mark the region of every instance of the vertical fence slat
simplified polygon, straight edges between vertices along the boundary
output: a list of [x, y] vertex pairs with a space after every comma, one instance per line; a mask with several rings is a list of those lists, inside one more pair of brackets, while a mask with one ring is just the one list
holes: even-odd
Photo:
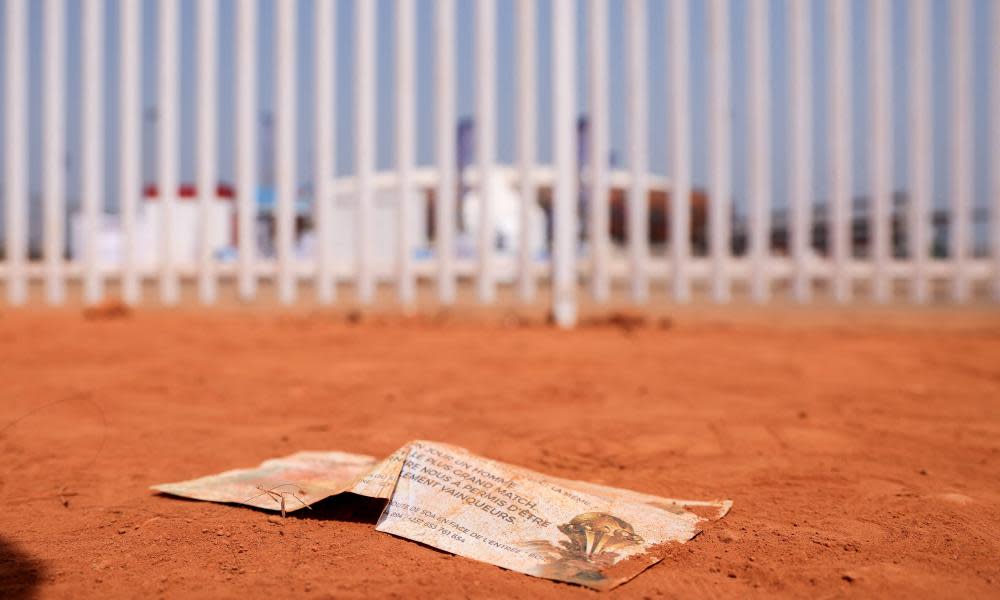
[[275, 136], [276, 140], [275, 165], [277, 201], [276, 208], [276, 255], [278, 267], [278, 299], [283, 304], [290, 304], [295, 300], [297, 283], [294, 268], [294, 245], [297, 186], [295, 133], [296, 95], [296, 54], [295, 50], [296, 36], [296, 3], [286, 1], [277, 3], [276, 46]]
[[415, 113], [416, 109], [415, 56], [416, 52], [415, 35], [414, 0], [397, 0], [396, 62], [397, 76], [396, 103], [396, 141], [398, 184], [398, 257], [397, 261], [398, 297], [404, 308], [408, 308], [415, 302], [416, 290], [412, 261], [413, 247], [413, 215], [417, 198], [413, 180], [415, 163]]
[[932, 143], [931, 78], [931, 62], [930, 5], [929, 0], [912, 0], [910, 4], [910, 60], [909, 125], [911, 133], [909, 178], [912, 197], [909, 209], [908, 232], [909, 257], [915, 266], [910, 289], [911, 299], [917, 303], [927, 302], [929, 295], [929, 284], [927, 272], [929, 215], [931, 194], [933, 189]]
[[519, 0], [517, 5], [518, 35], [517, 53], [518, 91], [517, 109], [518, 113], [518, 146], [520, 207], [519, 294], [522, 301], [527, 302], [535, 298], [536, 282], [532, 267], [533, 262], [532, 233], [532, 212], [537, 204], [537, 188], [534, 180], [537, 122], [536, 107], [537, 93], [535, 61], [536, 57], [536, 22], [535, 18], [536, 4], [533, 0]]
[[27, 65], [26, 34], [28, 23], [26, 5], [23, 0], [8, 0], [6, 16], [6, 148], [5, 231], [7, 278], [6, 284], [8, 302], [13, 305], [23, 304], [27, 299], [26, 259], [27, 199], [27, 86]]
[[98, 241], [103, 195], [103, 160], [104, 146], [103, 123], [103, 0], [89, 0], [83, 4], [82, 27], [82, 80], [83, 84], [81, 153], [82, 227], [84, 274], [83, 299], [86, 304], [94, 304], [102, 298], [103, 286]]
[[850, 0], [831, 0], [827, 3], [829, 31], [830, 91], [829, 135], [830, 153], [830, 202], [828, 220], [828, 237], [833, 266], [832, 279], [832, 292], [835, 301], [841, 303], [849, 301], [852, 294], [852, 281], [848, 273], [848, 263], [851, 258], [852, 241], [851, 236], [851, 197], [852, 193], [851, 126], [852, 120], [850, 62]]
[[812, 164], [811, 87], [811, 36], [809, 0], [793, 0], [789, 3], [790, 83], [790, 116], [789, 173], [788, 225], [793, 263], [792, 290], [794, 299], [799, 302], [808, 302], [811, 297], [811, 280], [809, 274], [811, 247], [813, 192]]
[[606, 302], [610, 296], [609, 273], [609, 214], [610, 206], [608, 172], [609, 140], [608, 43], [608, 0], [591, 0], [588, 23], [589, 94], [590, 102], [590, 150], [588, 175], [589, 191], [589, 227], [588, 240], [591, 262], [591, 293], [596, 302]]
[[872, 282], [872, 292], [875, 302], [888, 302], [891, 292], [891, 282], [888, 272], [891, 249], [891, 221], [892, 216], [891, 197], [892, 142], [891, 129], [891, 97], [892, 77], [890, 61], [891, 35], [889, 4], [887, 0], [873, 0], [869, 3], [871, 100], [871, 205], [869, 209], [869, 258], [874, 261], [874, 278]]
[[356, 200], [357, 219], [356, 242], [356, 289], [359, 302], [365, 304], [373, 302], [375, 291], [375, 278], [372, 260], [372, 213], [374, 200], [373, 181], [375, 162], [375, 136], [376, 132], [375, 111], [375, 2], [360, 2], [355, 5], [357, 60], [355, 78], [356, 168], [357, 193]]
[[627, 99], [629, 160], [631, 179], [628, 194], [628, 208], [627, 229], [631, 296], [634, 303], [644, 303], [648, 298], [648, 163], [648, 87], [647, 62], [647, 24], [645, 0], [629, 0], [626, 5], [627, 17]]
[[256, 0], [241, 0], [237, 8], [236, 57], [236, 135], [237, 211], [238, 263], [238, 291], [241, 301], [251, 301], [256, 293], [256, 276], [254, 269], [257, 254], [255, 234], [256, 218], [257, 145], [256, 126], [256, 38], [257, 16]]
[[5, 260], [7, 268], [6, 288], [8, 302], [13, 305], [21, 305], [27, 301], [26, 251], [27, 237], [27, 179], [28, 173], [27, 158], [27, 43], [26, 34], [28, 23], [26, 6], [23, 0], [8, 0], [6, 16], [6, 103], [5, 226]]
[[993, 260], [993, 274], [992, 293], [994, 300], [1000, 301], [1000, 3], [994, 2], [992, 6], [992, 30], [991, 34], [992, 48], [990, 54], [992, 58], [991, 72], [991, 121], [990, 152], [993, 176], [992, 197], [990, 216], [990, 243]]
[[731, 294], [730, 286], [729, 263], [731, 253], [730, 234], [731, 198], [731, 134], [732, 124], [730, 99], [729, 10], [728, 0], [711, 0], [708, 6], [709, 30], [709, 102], [710, 106], [709, 133], [709, 226], [710, 230], [709, 247], [711, 263], [712, 297], [715, 302], [728, 302]]
[[575, 157], [575, 70], [574, 51], [575, 17], [571, 0], [555, 0], [553, 7], [553, 74], [554, 159], [556, 170], [556, 184], [554, 198], [553, 315], [556, 323], [562, 327], [573, 326], [576, 318], [576, 243], [577, 221], [576, 203], [578, 199]]
[[769, 270], [770, 248], [770, 218], [772, 187], [771, 174], [770, 73], [769, 62], [770, 32], [768, 3], [763, 0], [754, 0], [748, 5], [749, 13], [748, 55], [749, 59], [748, 88], [749, 92], [749, 140], [748, 149], [749, 171], [749, 222], [751, 274], [751, 297], [756, 302], [765, 302], [769, 298], [771, 285]]
[[216, 296], [216, 284], [213, 253], [210, 238], [210, 216], [211, 206], [215, 201], [216, 181], [216, 70], [217, 6], [214, 1], [203, 1], [198, 3], [198, 106], [197, 110], [198, 128], [197, 168], [199, 204], [199, 276], [198, 287], [200, 301], [205, 304], [214, 303]]
[[951, 110], [950, 165], [949, 258], [952, 265], [952, 298], [957, 302], [968, 301], [970, 289], [968, 274], [969, 246], [969, 228], [972, 176], [972, 106], [971, 87], [972, 83], [970, 50], [971, 40], [971, 13], [969, 0], [953, 0], [949, 4], [950, 34], [950, 76]]
[[495, 0], [479, 0], [476, 4], [476, 123], [475, 133], [479, 183], [477, 187], [478, 205], [478, 243], [479, 269], [477, 283], [479, 302], [489, 303], [495, 300], [496, 292], [493, 260], [495, 240], [494, 215], [492, 182], [496, 152], [496, 27], [497, 10]]
[[436, 4], [435, 27], [436, 47], [435, 54], [436, 126], [437, 130], [436, 149], [436, 159], [439, 176], [435, 197], [435, 228], [439, 301], [445, 304], [454, 303], [456, 296], [454, 257], [454, 246], [456, 191], [456, 139], [454, 131], [455, 119], [455, 7], [454, 0], [439, 0]]
[[64, 248], [65, 182], [63, 164], [65, 153], [64, 78], [65, 36], [65, 17], [64, 0], [46, 0], [44, 16], [44, 53], [43, 136], [44, 140], [43, 189], [43, 217], [44, 221], [43, 236], [46, 279], [45, 287], [46, 301], [50, 304], [61, 304], [65, 299], [64, 262]]
[[336, 293], [333, 264], [332, 248], [333, 180], [335, 176], [335, 131], [333, 83], [334, 79], [333, 71], [335, 46], [333, 42], [336, 29], [334, 0], [316, 0], [314, 4], [316, 97], [315, 102], [315, 133], [314, 199], [318, 233], [317, 250], [316, 294], [320, 304], [329, 304], [334, 300]]
[[158, 134], [159, 148], [158, 157], [159, 163], [160, 241], [160, 294], [162, 302], [169, 305], [179, 301], [179, 284], [174, 251], [174, 209], [178, 192], [178, 39], [178, 3], [167, 0], [159, 2], [159, 109]]
[[122, 271], [122, 297], [127, 304], [134, 304], [139, 301], [141, 293], [137, 255], [136, 214], [141, 192], [141, 178], [139, 169], [141, 134], [140, 25], [140, 2], [125, 1], [120, 3], [120, 27], [121, 43], [119, 87], [120, 106], [119, 110], [120, 128], [119, 209], [121, 217], [123, 234]]
[[671, 228], [672, 291], [674, 301], [682, 303], [690, 300], [690, 281], [687, 268], [690, 256], [690, 196], [691, 178], [690, 81], [689, 0], [669, 0], [669, 31], [667, 49], [670, 74], [671, 104], [670, 124], [671, 132], [670, 146], [672, 187], [670, 212]]

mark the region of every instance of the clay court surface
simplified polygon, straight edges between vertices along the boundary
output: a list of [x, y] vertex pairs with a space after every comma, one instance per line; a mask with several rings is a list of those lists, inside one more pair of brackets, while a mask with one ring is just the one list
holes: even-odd
[[666, 311], [643, 325], [626, 318], [603, 319], [567, 333], [512, 313], [347, 317], [345, 311], [220, 309], [140, 310], [124, 317], [84, 318], [78, 310], [0, 311], [0, 499], [0, 597], [292, 597], [596, 597], [598, 593], [502, 570], [373, 531], [380, 505], [354, 497], [333, 499], [276, 524], [254, 509], [158, 497], [147, 486], [250, 465], [302, 449], [335, 449], [381, 456], [416, 437], [453, 443], [490, 457], [547, 472], [666, 496], [734, 499], [729, 516], [608, 597], [866, 596], [983, 598], [1000, 597], [1000, 312], [968, 310], [885, 308], [850, 313], [824, 309]]

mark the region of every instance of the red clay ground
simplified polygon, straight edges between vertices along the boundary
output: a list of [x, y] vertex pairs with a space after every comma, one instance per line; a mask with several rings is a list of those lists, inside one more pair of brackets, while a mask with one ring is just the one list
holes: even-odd
[[788, 595], [802, 597], [873, 596], [998, 597], [1000, 584], [1000, 317], [997, 312], [870, 310], [856, 317], [834, 312], [733, 311], [674, 314], [671, 327], [656, 323], [629, 331], [625, 323], [586, 326], [570, 333], [502, 318], [476, 325], [471, 319], [385, 318], [352, 323], [341, 314], [234, 310], [199, 312], [141, 311], [125, 318], [88, 320], [75, 311], [0, 312], [0, 426], [54, 401], [0, 432], [0, 595], [51, 597], [457, 597], [472, 596], [569, 597], [596, 593], [499, 569], [373, 531], [379, 507], [348, 497], [275, 525], [260, 511], [156, 496], [147, 486], [249, 465], [300, 449], [338, 449], [382, 456], [414, 437], [439, 440], [559, 476], [584, 479], [669, 496], [734, 499], [729, 517], [608, 597]]

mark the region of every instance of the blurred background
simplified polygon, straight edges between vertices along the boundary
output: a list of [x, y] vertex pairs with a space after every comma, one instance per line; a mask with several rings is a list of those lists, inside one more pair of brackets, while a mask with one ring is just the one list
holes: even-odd
[[198, 280], [201, 300], [214, 303], [216, 281], [239, 281], [240, 297], [252, 301], [257, 281], [277, 281], [281, 302], [297, 301], [300, 284], [314, 282], [320, 302], [332, 301], [338, 283], [358, 283], [358, 300], [367, 303], [380, 283], [396, 283], [403, 305], [413, 305], [416, 285], [437, 286], [439, 301], [452, 302], [455, 282], [476, 281], [478, 298], [491, 302], [496, 285], [516, 284], [521, 299], [533, 299], [535, 280], [551, 281], [563, 303], [587, 292], [600, 302], [619, 284], [635, 302], [655, 295], [686, 302], [691, 296], [725, 302], [735, 293], [765, 302], [776, 289], [804, 302], [816, 292], [835, 298], [986, 299], [1000, 280], [1000, 251], [996, 248], [1000, 103], [997, 5], [989, 0], [900, 0], [598, 1], [266, 0], [256, 1], [2, 0], [0, 78], [3, 279], [11, 302], [25, 302], [29, 282], [46, 283], [36, 296], [60, 303], [65, 282], [82, 282], [85, 303], [104, 298], [104, 282], [121, 282], [126, 301], [137, 302], [142, 281], [159, 281], [163, 302], [177, 302], [183, 282]]

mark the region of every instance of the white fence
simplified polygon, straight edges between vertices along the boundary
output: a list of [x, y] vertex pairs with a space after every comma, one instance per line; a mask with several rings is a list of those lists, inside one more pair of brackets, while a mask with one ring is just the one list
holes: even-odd
[[[497, 286], [516, 280], [521, 299], [532, 300], [539, 282], [551, 284], [554, 316], [561, 325], [573, 324], [580, 293], [606, 302], [620, 282], [637, 303], [658, 300], [689, 301], [703, 286], [712, 300], [726, 303], [736, 289], [763, 303], [785, 288], [800, 302], [828, 293], [840, 303], [864, 296], [885, 303], [901, 292], [922, 304], [944, 283], [956, 303], [1000, 292], [1000, 3], [992, 2], [987, 49], [991, 84], [987, 122], [978, 122], [972, 106], [973, 1], [948, 1], [948, 99], [946, 139], [933, 139], [931, 1], [906, 1], [907, 23], [895, 22], [891, 1], [747, 1], [743, 22], [733, 23], [729, 0], [707, 0], [705, 40], [692, 40], [691, 2], [667, 0], [659, 35], [647, 36], [649, 3], [625, 0], [625, 99], [628, 169], [611, 166], [610, 63], [607, 0], [587, 0], [585, 30], [577, 31], [578, 1], [552, 0], [549, 31], [538, 31], [538, 4], [532, 0], [516, 2], [516, 158], [511, 166], [498, 162], [497, 1], [474, 1], [475, 164], [460, 172], [456, 160], [456, 0], [419, 4], [433, 10], [434, 166], [417, 166], [417, 0], [394, 1], [395, 168], [378, 171], [376, 128], [387, 122], [377, 109], [378, 2], [353, 2], [353, 173], [336, 177], [337, 95], [336, 0], [313, 0], [308, 21], [295, 0], [274, 0], [274, 200], [266, 251], [262, 251], [258, 122], [258, 1], [235, 0], [234, 129], [233, 252], [223, 256], [208, 241], [219, 234], [208, 217], [217, 201], [219, 2], [199, 0], [196, 5], [197, 97], [195, 153], [198, 208], [192, 220], [173, 216], [180, 201], [179, 84], [180, 2], [117, 0], [117, 28], [108, 28], [104, 0], [82, 0], [80, 48], [82, 95], [69, 109], [80, 123], [80, 187], [75, 228], [69, 227], [65, 172], [67, 2], [46, 0], [42, 4], [41, 104], [29, 106], [29, 1], [2, 0], [4, 12], [4, 256], [0, 271], [9, 304], [25, 304], [36, 279], [48, 304], [64, 303], [68, 281], [81, 281], [85, 303], [101, 301], [107, 280], [119, 280], [125, 301], [139, 303], [143, 281], [157, 279], [162, 303], [178, 303], [183, 279], [196, 280], [200, 301], [215, 303], [219, 280], [235, 281], [241, 298], [252, 301], [260, 279], [273, 279], [284, 304], [313, 292], [321, 303], [336, 302], [338, 285], [350, 282], [360, 303], [373, 302], [377, 284], [391, 280], [403, 305], [416, 303], [417, 280], [430, 281], [442, 303], [455, 302], [457, 280], [473, 277], [482, 302], [495, 302]], [[316, 200], [300, 211], [296, 109], [301, 84], [296, 38], [313, 26], [313, 193]], [[867, 12], [868, 200], [863, 207], [853, 202], [855, 169], [852, 86], [858, 85], [853, 27], [858, 7]], [[144, 183], [141, 89], [143, 11], [156, 10], [156, 177]], [[692, 43], [707, 55], [707, 187], [699, 205], [693, 177], [692, 95]], [[988, 251], [974, 253], [974, 131], [988, 127], [992, 178], [985, 224]], [[815, 22], [825, 23], [828, 137], [817, 140], [812, 49]], [[41, 243], [29, 254], [29, 150], [39, 145]], [[144, 208], [142, 184], [156, 184], [157, 260], [141, 260]], [[788, 89], [777, 89], [772, 77], [775, 10], [787, 28]], [[117, 180], [105, 180], [104, 145], [109, 143], [104, 108], [109, 95], [117, 95]], [[540, 122], [537, 58], [542, 44], [551, 44], [551, 120]], [[746, 27], [746, 94], [734, 96], [730, 31]], [[114, 217], [120, 261], [101, 258], [107, 192], [115, 186], [120, 200]], [[586, 73], [589, 154], [582, 165], [577, 154], [578, 72]], [[776, 156], [772, 103], [776, 94], [788, 94], [788, 158]], [[896, 97], [890, 58], [894, 37], [905, 32], [908, 98]], [[650, 111], [667, 115], [666, 165], [650, 165]], [[934, 208], [935, 146], [948, 147], [946, 207]], [[476, 194], [474, 244], [462, 251], [464, 209], [458, 210], [466, 187]], [[666, 105], [650, 106], [649, 65], [653, 58], [666, 69]], [[824, 144], [830, 190], [820, 206], [813, 177], [814, 151]], [[893, 158], [893, 111], [906, 106], [907, 156]], [[733, 156], [746, 159], [745, 211], [734, 211]], [[775, 160], [784, 161], [789, 193], [783, 214], [774, 203]], [[732, 116], [735, 103], [745, 103], [748, 115], [745, 145], [734, 146]], [[106, 85], [106, 37], [117, 36], [117, 86]], [[907, 163], [906, 202], [894, 201], [893, 160]], [[390, 260], [379, 259], [384, 218], [397, 220]], [[518, 240], [515, 249], [498, 247], [498, 221], [509, 217]], [[553, 163], [539, 164], [536, 141], [550, 136]], [[545, 243], [540, 253], [531, 234], [544, 205]], [[305, 256], [301, 250], [301, 218], [307, 219], [315, 248]], [[351, 219], [351, 252], [337, 252], [344, 219]], [[505, 189], [516, 191], [518, 212], [500, 214]], [[41, 112], [38, 140], [30, 140], [29, 110]], [[650, 215], [655, 197], [662, 198], [662, 220]], [[181, 239], [195, 240], [194, 254], [179, 250]], [[585, 36], [585, 60], [578, 60], [577, 36]], [[612, 201], [616, 190], [624, 193], [624, 207]], [[388, 194], [395, 210], [379, 211]], [[940, 220], [948, 235], [935, 242]]]

